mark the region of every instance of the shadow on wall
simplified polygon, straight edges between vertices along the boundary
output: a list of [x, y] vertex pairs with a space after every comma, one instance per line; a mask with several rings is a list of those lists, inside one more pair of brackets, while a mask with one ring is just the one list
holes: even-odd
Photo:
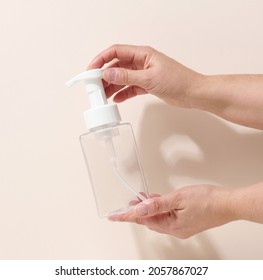
[[[140, 132], [137, 139], [150, 192], [164, 194], [172, 191], [179, 186], [180, 178], [184, 178], [184, 182], [189, 180], [190, 184], [203, 182], [207, 183], [211, 182], [215, 184], [233, 187], [238, 186], [243, 186], [262, 181], [263, 143], [263, 132], [255, 130], [248, 133], [240, 133], [233, 129], [223, 121], [211, 114], [196, 110], [182, 109], [175, 108], [164, 103], [156, 103], [146, 107], [144, 113], [141, 123]], [[140, 231], [136, 235], [141, 255], [143, 259], [159, 258], [160, 259], [219, 259], [220, 257], [213, 246], [204, 233], [199, 234], [187, 240], [180, 240], [171, 236], [165, 236], [165, 240], [160, 235], [160, 239], [155, 240], [154, 244], [145, 244], [145, 235], [143, 238]], [[163, 144], [169, 139], [176, 140], [176, 138], [186, 139], [194, 144], [198, 149], [198, 157], [185, 149], [180, 149], [184, 146], [173, 147], [172, 152], [168, 156], [168, 161], [164, 149], [168, 146]], [[172, 142], [169, 142], [170, 147]]]

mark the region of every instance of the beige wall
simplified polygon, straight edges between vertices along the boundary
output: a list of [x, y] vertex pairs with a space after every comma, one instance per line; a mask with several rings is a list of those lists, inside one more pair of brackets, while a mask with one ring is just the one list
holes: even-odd
[[[263, 259], [263, 226], [246, 222], [237, 222], [205, 232], [187, 240], [179, 240], [173, 237], [158, 234], [136, 225], [113, 223], [97, 218], [95, 206], [79, 144], [78, 136], [85, 131], [82, 115], [87, 103], [80, 86], [68, 91], [64, 85], [65, 81], [85, 68], [88, 63], [98, 52], [114, 43], [124, 43], [150, 45], [175, 58], [187, 66], [207, 74], [222, 73], [263, 73], [263, 39], [262, 35], [263, 21], [263, 2], [259, 0], [213, 0], [125, 0], [49, 0], [43, 1], [23, 0], [10, 0], [1, 5], [0, 16], [1, 35], [0, 54], [1, 71], [0, 116], [0, 259], [229, 259]], [[151, 192], [165, 193], [183, 185], [206, 182], [231, 186], [243, 186], [262, 180], [263, 136], [262, 132], [231, 124], [204, 112], [171, 108], [151, 96], [143, 96], [120, 105], [123, 119], [133, 124], [143, 160], [143, 165]]]

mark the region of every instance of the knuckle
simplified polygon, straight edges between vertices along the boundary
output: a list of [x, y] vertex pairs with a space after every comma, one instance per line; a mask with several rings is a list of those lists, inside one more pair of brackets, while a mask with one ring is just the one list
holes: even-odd
[[185, 240], [191, 237], [193, 235], [186, 232], [179, 231], [174, 234], [177, 238], [184, 240]]
[[112, 44], [110, 47], [110, 48], [115, 49], [119, 48], [120, 46], [120, 44]]
[[151, 53], [155, 51], [156, 50], [152, 47], [147, 45], [142, 47], [144, 48], [146, 52]]
[[143, 223], [142, 219], [138, 217], [135, 218], [135, 223], [138, 224], [142, 225]]
[[153, 199], [152, 204], [152, 211], [155, 213], [159, 213], [160, 211], [160, 207], [161, 209], [160, 205], [160, 201], [157, 199]]
[[118, 71], [118, 79], [121, 83], [126, 84], [128, 83], [128, 73], [126, 69], [121, 69], [123, 70]]

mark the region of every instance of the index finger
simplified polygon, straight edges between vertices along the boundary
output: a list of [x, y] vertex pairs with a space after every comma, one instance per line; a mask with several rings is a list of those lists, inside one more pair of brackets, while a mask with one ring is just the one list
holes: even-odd
[[141, 47], [130, 45], [114, 45], [103, 51], [94, 58], [87, 68], [89, 71], [89, 69], [100, 68], [106, 64], [114, 60], [114, 59], [118, 59], [120, 61], [139, 63], [144, 62], [146, 55], [146, 53], [143, 47]]

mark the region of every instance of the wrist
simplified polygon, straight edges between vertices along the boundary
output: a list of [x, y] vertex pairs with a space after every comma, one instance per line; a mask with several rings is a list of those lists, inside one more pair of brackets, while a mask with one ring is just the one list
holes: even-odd
[[253, 222], [263, 223], [263, 213], [262, 209], [263, 201], [263, 184], [262, 182], [251, 186], [238, 188], [233, 191], [233, 213], [234, 213], [237, 220], [245, 220]]
[[222, 90], [223, 81], [221, 76], [205, 75], [199, 74], [194, 81], [191, 86], [190, 95], [189, 93], [192, 108], [198, 109], [209, 112], [219, 115], [223, 114], [228, 103], [228, 101]]
[[187, 88], [186, 93], [187, 98], [189, 107], [195, 109], [207, 110], [206, 106], [210, 103], [211, 103], [211, 97], [209, 93], [210, 81], [210, 80], [209, 76], [194, 72], [191, 76], [190, 78], [189, 85]]
[[211, 212], [215, 213], [214, 217], [217, 217], [218, 221], [214, 221], [219, 225], [224, 224], [240, 219], [236, 210], [236, 206], [235, 191], [232, 189], [225, 187], [216, 187], [214, 190], [213, 198], [210, 202], [210, 206], [209, 208]]

